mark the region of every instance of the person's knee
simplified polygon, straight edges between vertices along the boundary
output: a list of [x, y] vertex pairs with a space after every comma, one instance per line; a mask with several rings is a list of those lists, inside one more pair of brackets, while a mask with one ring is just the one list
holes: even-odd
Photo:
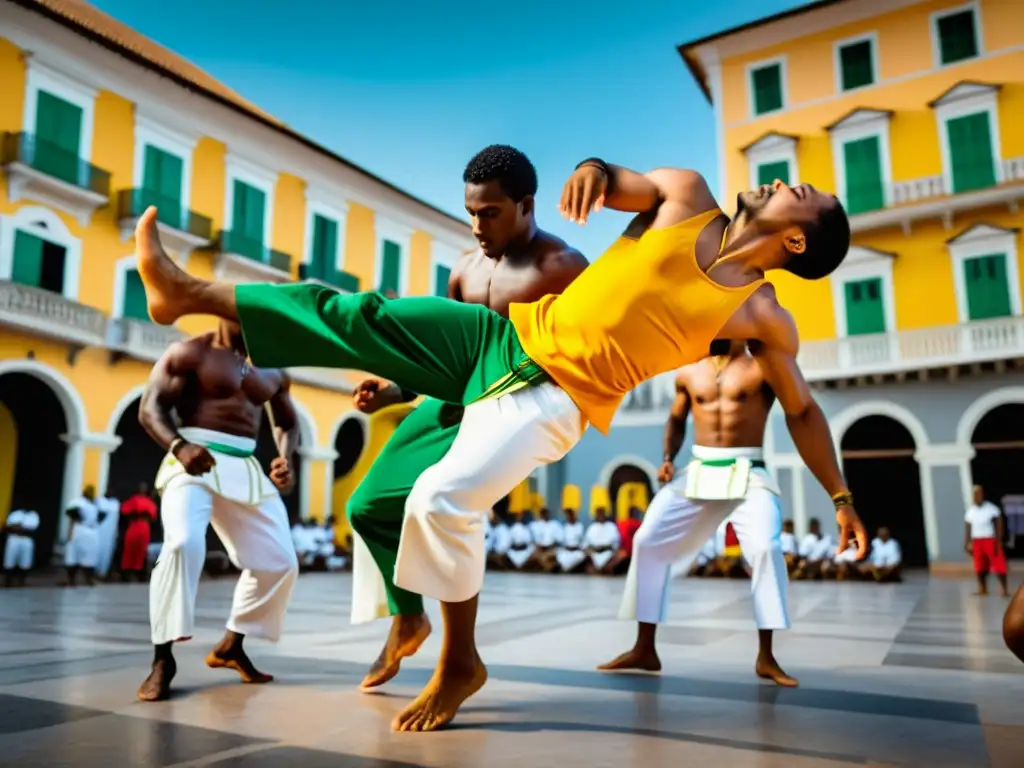
[[458, 513], [461, 507], [457, 490], [452, 484], [439, 480], [433, 481], [424, 474], [413, 488], [406, 500], [405, 515], [420, 525], [429, 528], [448, 528], [459, 519], [465, 520], [465, 516]]
[[362, 490], [362, 485], [360, 485], [349, 499], [346, 507], [349, 521], [352, 528], [363, 537], [367, 527], [372, 509], [372, 505], [371, 494]]

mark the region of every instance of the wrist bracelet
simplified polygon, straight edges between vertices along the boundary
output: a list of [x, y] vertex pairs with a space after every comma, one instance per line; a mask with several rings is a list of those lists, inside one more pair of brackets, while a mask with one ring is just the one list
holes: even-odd
[[853, 494], [848, 491], [844, 491], [834, 494], [831, 498], [835, 508], [839, 511], [842, 507], [853, 506]]
[[611, 173], [607, 163], [599, 158], [595, 157], [590, 157], [578, 163], [574, 170], [578, 170], [583, 167], [588, 165], [599, 168], [604, 173], [606, 177], [610, 179]]
[[186, 439], [179, 435], [172, 440], [168, 448], [168, 452], [172, 455], [176, 455], [176, 451], [182, 446], [188, 442]]

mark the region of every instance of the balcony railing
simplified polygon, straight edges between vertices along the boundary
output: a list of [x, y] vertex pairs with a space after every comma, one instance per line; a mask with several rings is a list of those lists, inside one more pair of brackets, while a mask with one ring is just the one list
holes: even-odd
[[1024, 318], [1017, 316], [954, 325], [848, 337], [840, 339], [803, 343], [798, 362], [807, 381], [823, 381], [855, 378], [861, 376], [888, 374], [1010, 359], [1024, 356]]
[[156, 205], [158, 222], [179, 232], [190, 235], [199, 241], [210, 242], [213, 232], [211, 219], [195, 212], [182, 207], [180, 201], [143, 188], [121, 190], [117, 195], [118, 218], [122, 220], [139, 218], [148, 207]]
[[218, 235], [218, 246], [221, 253], [237, 256], [259, 263], [281, 272], [291, 273], [291, 256], [283, 252], [268, 248], [260, 241], [233, 230], [221, 230]]
[[311, 264], [304, 263], [299, 265], [299, 279], [319, 282], [331, 286], [345, 293], [355, 293], [359, 291], [360, 282], [358, 277], [347, 272], [335, 269], [324, 270], [318, 268]]
[[159, 326], [147, 321], [129, 318], [118, 318], [110, 320], [109, 337], [109, 345], [112, 350], [137, 359], [156, 362], [171, 344], [184, 338], [186, 334], [172, 326]]
[[79, 303], [59, 294], [36, 287], [8, 281], [0, 281], [0, 324], [18, 328], [27, 332], [81, 346], [103, 346], [106, 340], [107, 316], [99, 310]]
[[20, 163], [55, 179], [106, 198], [110, 193], [110, 174], [79, 157], [76, 153], [70, 152], [49, 141], [40, 139], [29, 133], [4, 133], [2, 141], [2, 161], [5, 166]]

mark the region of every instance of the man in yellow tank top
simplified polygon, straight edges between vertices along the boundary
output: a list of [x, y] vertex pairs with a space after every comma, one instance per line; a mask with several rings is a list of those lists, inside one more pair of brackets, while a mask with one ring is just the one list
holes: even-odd
[[[566, 184], [561, 203], [562, 214], [582, 224], [591, 212], [603, 207], [640, 213], [620, 239], [560, 296], [511, 306], [508, 321], [485, 307], [430, 297], [386, 299], [377, 292], [343, 294], [318, 284], [237, 285], [200, 280], [181, 271], [159, 246], [153, 207], [141, 217], [136, 233], [138, 264], [153, 321], [167, 325], [190, 313], [240, 320], [253, 364], [267, 367], [319, 366], [362, 370], [433, 398], [467, 406], [451, 453], [464, 457], [459, 462], [443, 460], [423, 473], [409, 497], [395, 570], [395, 585], [454, 605], [472, 600], [481, 588], [484, 571], [484, 520], [485, 512], [539, 466], [559, 460], [578, 442], [588, 421], [605, 434], [623, 396], [646, 379], [703, 358], [715, 336], [751, 340], [766, 371], [791, 373], [793, 417], [812, 425], [823, 418], [795, 364], [799, 340], [791, 316], [780, 307], [763, 273], [781, 267], [808, 278], [823, 278], [842, 262], [849, 245], [849, 224], [837, 199], [805, 185], [792, 188], [780, 183], [740, 195], [738, 216], [730, 225], [699, 173], [662, 168], [643, 175], [593, 159], [582, 162]], [[486, 671], [477, 656], [461, 665], [439, 667], [414, 721], [402, 724], [405, 730], [436, 730], [451, 721], [460, 705], [486, 682]], [[843, 543], [861, 525], [851, 505], [837, 504]], [[447, 627], [449, 638], [472, 639], [473, 616], [462, 627]], [[823, 461], [836, 461], [833, 452], [822, 450]]]

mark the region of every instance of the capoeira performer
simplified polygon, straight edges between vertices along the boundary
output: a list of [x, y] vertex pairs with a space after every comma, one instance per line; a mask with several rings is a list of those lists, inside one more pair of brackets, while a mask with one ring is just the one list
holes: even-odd
[[[462, 417], [461, 395], [454, 406], [436, 398], [426, 398], [399, 425], [348, 503], [351, 524], [368, 548], [377, 567], [368, 566], [365, 557], [354, 556], [352, 622], [361, 623], [389, 614], [393, 617], [389, 637], [361, 685], [364, 690], [378, 686], [397, 675], [402, 659], [415, 653], [431, 631], [421, 595], [395, 585], [395, 565], [409, 496], [421, 474], [441, 461], [453, 446]], [[537, 228], [533, 198], [538, 188], [535, 168], [524, 154], [507, 145], [491, 145], [478, 152], [464, 169], [465, 203], [481, 250], [465, 254], [451, 272], [447, 295], [454, 301], [486, 307], [506, 319], [513, 302], [531, 302], [549, 294], [558, 294], [588, 266], [585, 258], [562, 240]], [[378, 379], [364, 381], [354, 392], [355, 407], [366, 413], [417, 397], [415, 392]], [[443, 604], [446, 620], [473, 626], [477, 609], [474, 597], [465, 605]], [[504, 530], [496, 552], [516, 562], [517, 550], [508, 547]], [[377, 594], [386, 593], [386, 610], [378, 610]], [[490, 503], [478, 510], [486, 515]], [[458, 617], [447, 615], [453, 611], [461, 612]]]
[[91, 484], [83, 488], [83, 494], [71, 502], [66, 513], [69, 520], [70, 527], [65, 547], [64, 559], [67, 576], [66, 586], [76, 587], [78, 573], [81, 571], [88, 586], [95, 586], [95, 575], [100, 553], [100, 541], [99, 528], [107, 513], [99, 507], [96, 497], [95, 489]]
[[[672, 564], [681, 559], [687, 569], [711, 533], [728, 519], [736, 532], [742, 553], [752, 569], [751, 589], [760, 645], [755, 674], [783, 686], [797, 686], [797, 680], [783, 672], [772, 652], [773, 631], [790, 628], [787, 568], [781, 547], [782, 517], [779, 492], [765, 465], [762, 446], [769, 414], [776, 396], [787, 416], [787, 424], [801, 458], [831, 496], [840, 515], [852, 506], [852, 497], [843, 480], [826, 419], [812, 397], [794, 360], [785, 366], [772, 365], [761, 345], [752, 342], [749, 354], [746, 343], [732, 341], [724, 351], [681, 369], [676, 377], [676, 395], [666, 429], [661, 477], [671, 481], [653, 499], [636, 538], [619, 617], [639, 622], [635, 647], [599, 668], [603, 670], [661, 670], [655, 643], [657, 624], [666, 620]], [[694, 424], [693, 460], [676, 476], [673, 462], [683, 442], [687, 416], [692, 413]], [[866, 537], [857, 543], [866, 552]]]
[[[843, 260], [849, 245], [849, 224], [839, 200], [806, 184], [791, 188], [780, 181], [740, 195], [740, 211], [733, 223], [720, 211], [703, 177], [692, 171], [661, 169], [644, 175], [591, 158], [578, 166], [563, 191], [561, 211], [582, 224], [591, 211], [604, 206], [639, 213], [622, 237], [559, 296], [550, 295], [530, 304], [511, 304], [508, 319], [484, 307], [433, 297], [386, 299], [379, 293], [344, 294], [317, 284], [239, 285], [203, 280], [181, 271], [160, 247], [153, 207], [141, 216], [136, 233], [139, 266], [152, 319], [164, 325], [191, 313], [240, 320], [253, 361], [271, 366], [325, 366], [365, 370], [405, 388], [467, 407], [456, 439], [444, 458], [420, 476], [407, 500], [395, 573], [395, 585], [446, 602], [446, 636], [441, 663], [426, 689], [393, 724], [400, 730], [436, 730], [450, 722], [463, 702], [486, 682], [486, 670], [472, 643], [473, 612], [456, 610], [457, 603], [473, 605], [484, 578], [483, 519], [488, 509], [543, 464], [559, 460], [578, 442], [588, 421], [606, 435], [623, 396], [649, 378], [703, 358], [715, 336], [757, 340], [772, 371], [794, 372], [799, 400], [812, 402], [795, 365], [798, 341], [794, 320], [778, 303], [764, 271], [781, 267], [807, 278], [824, 278]], [[863, 528], [851, 507], [843, 505], [837, 516], [846, 537]]]
[[[207, 527], [212, 524], [234, 565], [242, 570], [235, 592], [226, 634], [205, 660], [209, 667], [234, 669], [246, 683], [266, 683], [273, 678], [255, 668], [242, 646], [247, 634], [276, 642], [299, 568], [280, 492], [289, 493], [294, 485], [290, 462], [298, 441], [298, 421], [289, 393], [290, 381], [284, 372], [251, 366], [238, 324], [222, 321], [216, 331], [171, 345], [153, 369], [140, 403], [140, 421], [148, 433], [167, 453], [157, 473], [155, 486], [160, 495], [164, 541], [150, 581], [150, 618], [154, 657], [151, 673], [137, 691], [140, 701], [157, 701], [167, 698], [177, 668], [171, 646], [193, 636], [196, 594], [205, 559]], [[279, 456], [273, 460], [269, 479], [253, 456], [265, 407], [270, 406]]]
[[27, 574], [33, 566], [35, 546], [35, 536], [40, 524], [39, 514], [33, 510], [16, 509], [9, 513], [2, 527], [7, 536], [3, 557], [3, 569], [5, 573], [5, 586], [25, 586]]

